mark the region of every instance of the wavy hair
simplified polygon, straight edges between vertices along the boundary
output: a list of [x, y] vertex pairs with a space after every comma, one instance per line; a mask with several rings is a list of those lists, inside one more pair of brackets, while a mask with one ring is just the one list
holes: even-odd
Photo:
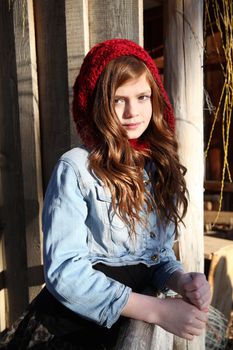
[[[96, 88], [92, 112], [93, 122], [96, 129], [96, 143], [89, 156], [89, 167], [103, 182], [110, 190], [112, 197], [112, 203], [113, 209], [131, 229], [131, 233], [136, 234], [136, 223], [146, 224], [146, 216], [140, 213], [148, 214], [154, 209], [156, 210], [161, 222], [165, 225], [171, 221], [175, 224], [175, 230], [187, 211], [187, 191], [184, 177], [186, 170], [180, 163], [177, 151], [177, 141], [175, 135], [169, 128], [163, 117], [164, 102], [157, 85], [150, 71], [142, 61], [133, 56], [123, 56], [113, 60], [106, 66], [99, 79]], [[139, 77], [144, 73], [151, 88], [152, 116], [148, 127], [139, 140], [146, 145], [143, 149], [137, 150], [132, 147], [127, 137], [127, 133], [122, 126], [116, 114], [114, 106], [114, 99], [117, 88], [131, 79]], [[155, 165], [156, 171], [148, 174], [153, 187], [153, 194], [148, 192], [143, 181], [143, 171], [146, 163], [150, 162]]]

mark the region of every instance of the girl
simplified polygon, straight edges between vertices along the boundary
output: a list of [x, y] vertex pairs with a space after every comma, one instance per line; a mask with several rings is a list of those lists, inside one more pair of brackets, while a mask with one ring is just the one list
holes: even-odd
[[[172, 109], [160, 79], [156, 66], [146, 51], [132, 41], [120, 39], [113, 39], [96, 45], [86, 56], [74, 86], [73, 115], [83, 145], [64, 154], [56, 165], [46, 192], [43, 214], [44, 250], [44, 266], [46, 286], [32, 304], [10, 342], [11, 348], [24, 349], [113, 349], [116, 344], [120, 327], [130, 318], [157, 325], [172, 333], [189, 340], [201, 334], [206, 324], [208, 307], [210, 303], [210, 289], [204, 275], [200, 273], [185, 273], [180, 262], [176, 261], [172, 247], [175, 234], [187, 210], [187, 192], [184, 179], [185, 169], [180, 163], [177, 152], [177, 143], [174, 133], [174, 118]], [[165, 293], [171, 288], [183, 298], [158, 298], [147, 293], [147, 289]]]

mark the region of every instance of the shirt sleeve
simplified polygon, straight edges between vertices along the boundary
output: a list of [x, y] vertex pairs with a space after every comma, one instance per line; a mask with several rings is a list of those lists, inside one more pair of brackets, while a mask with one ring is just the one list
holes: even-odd
[[65, 306], [76, 313], [85, 318], [93, 321], [100, 325], [110, 328], [117, 320], [131, 293], [131, 289], [123, 284], [108, 277], [103, 273], [92, 268], [92, 265], [88, 258], [88, 247], [87, 243], [88, 235], [87, 227], [85, 223], [88, 213], [88, 208], [80, 189], [76, 173], [71, 165], [65, 161], [59, 161], [53, 173], [46, 193], [42, 219], [44, 238], [44, 267], [46, 284], [49, 291]]
[[160, 292], [166, 293], [169, 289], [166, 287], [166, 283], [173, 273], [178, 270], [183, 271], [183, 266], [181, 262], [177, 260], [173, 249], [174, 240], [175, 234], [173, 233], [174, 229], [173, 224], [167, 229], [167, 236], [163, 246], [161, 250], [161, 256], [159, 261], [155, 268], [153, 276], [153, 286]]

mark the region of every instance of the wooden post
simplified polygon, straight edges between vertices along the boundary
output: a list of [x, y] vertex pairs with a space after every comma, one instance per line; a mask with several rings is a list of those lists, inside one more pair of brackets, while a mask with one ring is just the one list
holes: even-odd
[[[5, 274], [4, 267], [5, 269], [3, 256], [4, 248], [3, 234], [4, 226], [2, 215], [2, 209], [4, 205], [3, 193], [2, 182], [2, 174], [1, 176], [3, 166], [4, 164], [4, 159], [3, 161], [2, 156], [0, 153], [0, 332], [2, 332], [6, 327], [6, 318], [5, 311], [6, 311], [5, 307], [6, 303], [5, 292], [5, 285], [4, 276]], [[0, 104], [2, 102], [0, 97]], [[0, 80], [1, 78], [1, 72], [0, 74]], [[1, 106], [0, 109], [1, 111]]]
[[31, 286], [29, 290], [29, 300], [31, 301], [39, 292], [41, 286], [33, 287], [38, 279], [39, 268], [42, 263], [41, 234], [41, 212], [43, 197], [41, 168], [40, 139], [40, 124], [39, 119], [37, 70], [36, 53], [34, 23], [33, 4], [32, 0], [23, 1], [19, 0], [14, 3], [13, 9], [16, 59], [18, 90], [18, 95], [20, 126], [22, 165], [25, 215], [27, 253], [27, 262], [29, 282]]
[[71, 147], [75, 147], [79, 143], [79, 139], [73, 122], [72, 110], [73, 87], [75, 80], [76, 76], [77, 76], [84, 57], [89, 50], [89, 33], [88, 10], [88, 0], [83, 0], [79, 1], [73, 0], [66, 0], [65, 5], [66, 32], [67, 52], [68, 78], [69, 95], [70, 117], [71, 121], [70, 125], [71, 133]]
[[57, 0], [44, 0], [42, 1], [34, 1], [35, 26], [36, 32], [37, 56], [37, 61], [39, 76], [39, 93], [40, 99], [39, 103], [40, 111], [40, 118], [42, 134], [42, 140], [41, 144], [42, 148], [43, 185], [45, 190], [54, 167], [59, 157], [70, 148], [70, 129], [69, 108], [68, 85], [67, 58], [66, 33], [65, 10], [65, 0], [55, 1]]
[[117, 0], [113, 1], [99, 0], [89, 0], [89, 25], [90, 47], [91, 47], [98, 42], [113, 38], [123, 38], [133, 40], [143, 46], [143, 0]]
[[[91, 47], [98, 42], [115, 37], [122, 37], [130, 39], [143, 45], [143, 0], [136, 1], [132, 0], [128, 1], [113, 1], [115, 2], [100, 0], [82, 0], [78, 1], [72, 0], [65, 0], [66, 31], [67, 51], [68, 77], [69, 95], [69, 105], [71, 108], [72, 96], [72, 87], [84, 57]], [[78, 138], [73, 126], [72, 115], [71, 116], [71, 146], [78, 145]]]
[[[165, 33], [165, 84], [175, 110], [176, 120], [176, 131], [178, 138], [180, 150], [180, 157], [181, 161], [188, 169], [186, 179], [190, 197], [189, 205], [189, 209], [185, 219], [185, 223], [186, 227], [180, 226], [181, 235], [180, 239], [181, 245], [181, 258], [187, 271], [203, 271], [204, 260], [203, 227], [203, 120], [203, 5], [203, 0], [166, 0], [164, 4], [165, 14], [164, 13]], [[204, 349], [204, 336], [202, 337], [197, 337], [190, 343], [179, 341], [179, 349]]]
[[23, 311], [28, 303], [27, 270], [26, 253], [25, 230], [25, 217], [23, 193], [23, 184], [20, 133], [20, 128], [17, 83], [16, 62], [14, 36], [13, 8], [9, 6], [8, 0], [4, 0], [0, 2], [0, 110], [0, 163], [1, 183], [0, 187], [1, 195], [0, 218], [2, 226], [1, 230], [3, 245], [3, 251], [0, 252], [3, 256], [3, 265], [4, 271], [1, 272], [4, 284], [6, 297], [6, 303], [3, 307], [6, 312], [6, 320], [2, 324], [7, 326], [13, 322]]

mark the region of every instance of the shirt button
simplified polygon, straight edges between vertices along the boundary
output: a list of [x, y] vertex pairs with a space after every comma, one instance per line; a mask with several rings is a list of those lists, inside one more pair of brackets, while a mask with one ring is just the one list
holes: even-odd
[[149, 179], [147, 180], [143, 180], [143, 182], [145, 186], [149, 185], [150, 181]]
[[158, 259], [158, 255], [156, 254], [154, 255], [152, 255], [151, 258], [152, 261], [156, 261]]
[[156, 234], [155, 233], [151, 231], [150, 233], [150, 237], [153, 238], [157, 237], [156, 236]]

